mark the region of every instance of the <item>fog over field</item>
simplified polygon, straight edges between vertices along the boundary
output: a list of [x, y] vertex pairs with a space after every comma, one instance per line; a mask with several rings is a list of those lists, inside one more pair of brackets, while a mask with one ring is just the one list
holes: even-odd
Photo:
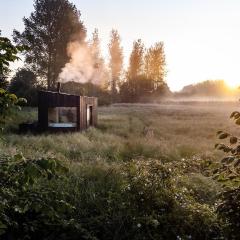
[[[146, 149], [149, 157], [161, 156], [162, 151], [166, 151], [166, 154], [174, 152], [179, 157], [191, 157], [208, 154], [215, 157], [218, 152], [213, 150], [216, 142], [216, 132], [219, 130], [225, 130], [236, 133], [240, 131], [229, 117], [232, 111], [238, 110], [239, 102], [172, 102], [168, 101], [160, 104], [116, 104], [110, 107], [99, 107], [99, 123], [97, 129], [92, 129], [82, 134], [78, 133], [58, 135], [39, 136], [29, 135], [24, 136], [12, 134], [6, 137], [8, 145], [2, 145], [1, 151], [13, 151], [17, 148], [24, 152], [25, 155], [30, 156], [33, 154], [42, 155], [52, 154], [62, 159], [79, 161], [91, 158], [91, 161], [101, 158], [105, 161], [106, 153], [109, 161], [113, 160], [127, 149], [129, 144], [137, 147], [139, 143], [143, 148], [143, 152], [134, 152], [134, 147], [131, 156], [141, 157]], [[30, 115], [26, 112], [18, 121], [22, 121], [29, 118], [36, 119], [36, 112], [32, 110]], [[154, 131], [151, 137], [147, 142], [144, 133], [144, 128], [150, 128]], [[93, 140], [89, 141], [90, 136], [93, 136]], [[95, 148], [99, 150], [89, 151]], [[120, 159], [124, 160], [123, 155]]]

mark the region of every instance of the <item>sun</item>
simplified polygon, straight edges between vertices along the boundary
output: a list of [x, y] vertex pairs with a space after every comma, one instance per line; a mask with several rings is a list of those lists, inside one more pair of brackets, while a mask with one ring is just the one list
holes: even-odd
[[234, 89], [240, 87], [240, 80], [238, 79], [229, 79], [225, 80], [225, 82], [229, 87]]

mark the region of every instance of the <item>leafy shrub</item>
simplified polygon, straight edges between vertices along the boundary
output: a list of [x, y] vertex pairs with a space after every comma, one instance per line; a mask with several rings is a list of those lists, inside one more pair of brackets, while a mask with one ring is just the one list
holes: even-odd
[[62, 174], [66, 173], [67, 168], [54, 159], [47, 159], [27, 160], [20, 154], [18, 154], [13, 157], [1, 157], [0, 180], [0, 229], [1, 239], [55, 239], [59, 234], [59, 239], [65, 239], [63, 234], [73, 227], [73, 231], [78, 231], [79, 227], [73, 221], [70, 216], [74, 208], [66, 200], [66, 192], [57, 191], [50, 185], [59, 179], [60, 179]]
[[14, 94], [9, 93], [5, 90], [1, 88], [0, 89], [0, 127], [2, 124], [2, 127], [5, 123], [12, 109], [17, 108], [15, 107], [20, 108], [20, 104], [24, 102], [26, 102], [26, 100], [22, 98], [19, 98]]
[[[228, 155], [222, 159], [218, 167], [213, 171], [214, 177], [217, 181], [221, 183], [223, 188], [222, 192], [220, 196], [221, 201], [218, 207], [218, 211], [223, 218], [226, 218], [228, 226], [227, 232], [228, 238], [235, 239], [239, 239], [240, 237], [239, 229], [240, 223], [240, 161], [240, 149], [239, 138], [228, 133], [221, 131], [217, 131], [218, 138], [222, 140], [227, 139], [230, 144], [223, 143], [219, 143], [214, 146]], [[234, 119], [235, 123], [240, 126], [240, 112], [236, 111], [231, 114], [230, 118]]]
[[[14, 46], [8, 38], [0, 36], [0, 127], [2, 126], [1, 125], [5, 124], [6, 119], [8, 116], [10, 111], [15, 107], [19, 107], [19, 103], [20, 104], [27, 101], [23, 98], [19, 98], [14, 94], [9, 93], [2, 87], [6, 87], [5, 81], [6, 77], [6, 75], [10, 72], [9, 67], [10, 63], [20, 59], [17, 55], [21, 52], [25, 50], [27, 50], [26, 46], [19, 46], [21, 45]], [[1, 36], [1, 32], [0, 30], [0, 34]]]
[[221, 235], [220, 226], [213, 208], [207, 205], [199, 203], [188, 193], [187, 189], [177, 185], [176, 176], [167, 165], [163, 165], [160, 160], [134, 160], [121, 166], [103, 167], [102, 165], [88, 166], [87, 167], [81, 166], [81, 170], [75, 170], [75, 174], [72, 173], [68, 183], [64, 184], [64, 191], [68, 191], [70, 196], [69, 200], [71, 205], [75, 206], [75, 212], [72, 217], [88, 232], [97, 239], [189, 239], [211, 239]]

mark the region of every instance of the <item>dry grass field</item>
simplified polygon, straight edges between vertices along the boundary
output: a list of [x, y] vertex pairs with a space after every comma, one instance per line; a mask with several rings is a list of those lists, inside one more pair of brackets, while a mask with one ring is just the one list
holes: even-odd
[[[1, 142], [1, 151], [6, 152], [14, 152], [21, 151], [27, 156], [47, 156], [52, 155], [58, 158], [76, 162], [87, 161], [95, 161], [118, 162], [140, 157], [147, 158], [166, 158], [170, 160], [177, 160], [183, 158], [206, 158], [217, 159], [222, 155], [213, 149], [217, 140], [216, 135], [217, 130], [225, 130], [237, 134], [239, 130], [229, 117], [231, 112], [238, 109], [238, 103], [210, 102], [191, 102], [176, 103], [155, 104], [150, 104], [116, 105], [109, 107], [99, 107], [99, 125], [97, 129], [90, 129], [84, 133], [54, 134], [34, 135], [30, 134], [24, 135], [17, 135], [13, 130], [17, 125], [10, 125], [8, 133], [5, 136], [5, 140]], [[36, 119], [36, 111], [27, 109], [13, 118], [14, 123], [30, 119]]]

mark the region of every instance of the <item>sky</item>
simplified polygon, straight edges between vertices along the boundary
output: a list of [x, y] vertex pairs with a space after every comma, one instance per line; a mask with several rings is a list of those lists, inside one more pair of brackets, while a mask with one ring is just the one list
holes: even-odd
[[[111, 29], [114, 28], [118, 30], [122, 39], [122, 44], [125, 55], [125, 65], [127, 65], [132, 46], [134, 40], [141, 38], [147, 48], [159, 41], [164, 41], [167, 66], [167, 73], [166, 80], [171, 90], [175, 91], [180, 90], [183, 86], [206, 80], [224, 79], [231, 86], [236, 86], [240, 85], [240, 6], [240, 0], [133, 0], [71, 0], [81, 12], [81, 17], [88, 31], [89, 38], [95, 27], [98, 28], [100, 37], [102, 41], [102, 48], [104, 57], [107, 57], [107, 46]], [[11, 37], [12, 31], [14, 28], [20, 31], [24, 29], [22, 17], [28, 17], [33, 10], [33, 0], [0, 0], [0, 27], [3, 36]], [[22, 63], [18, 63], [15, 67]]]

